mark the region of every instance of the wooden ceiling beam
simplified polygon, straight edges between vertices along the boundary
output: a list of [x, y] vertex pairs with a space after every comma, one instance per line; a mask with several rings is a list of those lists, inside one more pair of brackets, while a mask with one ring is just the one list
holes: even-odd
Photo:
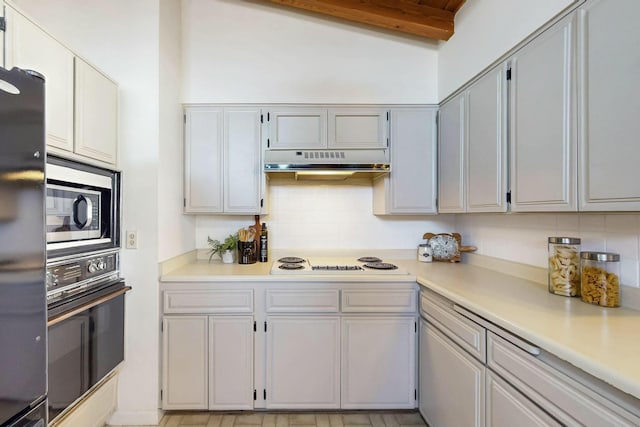
[[403, 32], [424, 37], [447, 40], [453, 35], [454, 27], [454, 13], [450, 11], [436, 8], [414, 1], [380, 0], [267, 0], [271, 2], [348, 20]]

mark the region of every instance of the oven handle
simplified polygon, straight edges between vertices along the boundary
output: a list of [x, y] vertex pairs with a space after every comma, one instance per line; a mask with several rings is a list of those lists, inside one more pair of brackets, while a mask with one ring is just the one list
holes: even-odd
[[81, 312], [106, 302], [126, 293], [127, 292], [132, 289], [131, 286], [126, 286], [87, 303], [81, 306], [75, 308], [70, 311], [63, 313], [48, 320], [47, 325], [49, 327], [61, 322]]

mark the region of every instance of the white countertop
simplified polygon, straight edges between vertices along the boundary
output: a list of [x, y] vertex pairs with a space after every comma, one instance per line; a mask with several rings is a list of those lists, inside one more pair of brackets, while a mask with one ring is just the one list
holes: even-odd
[[298, 276], [268, 274], [272, 263], [258, 263], [249, 265], [223, 264], [219, 262], [194, 261], [161, 275], [161, 282], [279, 282], [415, 282], [444, 296], [493, 323], [515, 334], [615, 387], [640, 399], [640, 311], [623, 308], [604, 308], [584, 303], [578, 298], [569, 298], [549, 294], [545, 286], [538, 283], [467, 264], [433, 263], [422, 263], [412, 260], [390, 259], [389, 262], [395, 263], [409, 271], [409, 276], [373, 276], [310, 275]]
[[550, 294], [545, 286], [526, 280], [502, 274], [491, 270], [463, 264], [453, 265], [441, 263], [423, 264], [417, 262], [412, 271], [416, 275], [418, 283], [444, 296], [495, 324], [504, 328], [596, 377], [640, 399], [640, 312], [624, 308], [604, 308], [584, 303], [578, 298], [569, 298]]

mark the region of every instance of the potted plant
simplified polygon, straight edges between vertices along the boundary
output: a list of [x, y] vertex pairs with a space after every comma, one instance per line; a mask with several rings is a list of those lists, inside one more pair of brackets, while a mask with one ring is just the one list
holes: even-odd
[[234, 252], [237, 247], [238, 239], [237, 235], [229, 235], [222, 243], [218, 240], [214, 240], [208, 237], [208, 243], [211, 249], [210, 253], [209, 262], [210, 262], [213, 256], [218, 253], [222, 259], [222, 262], [228, 264], [234, 262]]

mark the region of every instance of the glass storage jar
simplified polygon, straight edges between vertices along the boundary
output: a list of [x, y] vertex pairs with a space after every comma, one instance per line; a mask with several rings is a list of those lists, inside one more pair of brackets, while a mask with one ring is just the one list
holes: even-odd
[[549, 256], [548, 273], [548, 289], [550, 293], [565, 296], [575, 296], [580, 295], [580, 273], [579, 269], [580, 265], [579, 259], [581, 238], [565, 237], [548, 237], [548, 252]]
[[620, 254], [603, 252], [581, 252], [581, 296], [583, 301], [588, 303], [595, 304], [606, 307], [618, 307], [620, 304], [620, 285], [619, 281], [620, 273]]

